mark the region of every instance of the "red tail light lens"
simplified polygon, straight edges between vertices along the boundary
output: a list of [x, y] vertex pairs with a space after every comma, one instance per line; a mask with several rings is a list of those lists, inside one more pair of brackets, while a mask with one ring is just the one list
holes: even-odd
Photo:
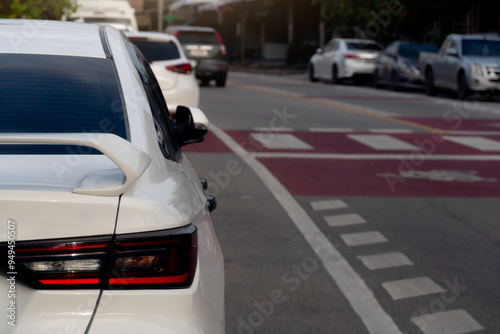
[[167, 70], [177, 73], [184, 74], [189, 74], [192, 72], [192, 68], [191, 64], [187, 63], [183, 64], [181, 64], [169, 66], [166, 67]]
[[218, 33], [220, 32], [215, 32], [220, 48], [222, 57], [227, 55], [227, 50], [220, 34]]
[[359, 59], [361, 58], [357, 55], [353, 54], [345, 54], [344, 57], [346, 59]]
[[[179, 288], [191, 286], [195, 273], [197, 258], [197, 239], [196, 228], [192, 225], [186, 228], [135, 234], [119, 235], [114, 238], [110, 237], [83, 238], [76, 240], [57, 240], [16, 242], [16, 261], [17, 278], [35, 288], [44, 289], [71, 289], [82, 288], [123, 289], [130, 288], [134, 289], [143, 288]], [[6, 253], [8, 248], [3, 243], [0, 248]], [[13, 272], [4, 267], [5, 272]]]

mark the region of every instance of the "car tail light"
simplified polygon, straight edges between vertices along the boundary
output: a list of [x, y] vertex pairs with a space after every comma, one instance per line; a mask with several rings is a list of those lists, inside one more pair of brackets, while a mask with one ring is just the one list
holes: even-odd
[[[17, 273], [17, 278], [35, 288], [44, 289], [65, 289], [88, 288], [117, 289], [160, 288], [179, 288], [191, 286], [195, 273], [197, 260], [197, 239], [196, 228], [191, 225], [185, 228], [172, 230], [160, 231], [104, 237], [95, 237], [66, 240], [30, 241], [16, 243], [15, 269]], [[3, 244], [2, 248], [3, 252], [7, 252], [7, 245]], [[8, 272], [13, 272], [12, 268], [3, 268]]]
[[191, 64], [187, 63], [183, 63], [185, 64], [171, 65], [173, 66], [167, 66], [166, 69], [173, 72], [183, 74], [189, 74], [192, 72], [192, 68]]
[[174, 35], [177, 39], [179, 36], [179, 31], [175, 31]]
[[222, 57], [227, 55], [227, 50], [220, 34], [218, 33], [220, 32], [215, 32], [220, 48]]
[[361, 58], [357, 55], [353, 54], [346, 54], [345, 53], [344, 58], [349, 59], [359, 59]]

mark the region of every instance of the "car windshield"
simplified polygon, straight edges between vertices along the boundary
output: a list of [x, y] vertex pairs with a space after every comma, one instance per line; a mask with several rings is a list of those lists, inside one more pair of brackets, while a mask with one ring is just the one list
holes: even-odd
[[179, 31], [177, 37], [182, 44], [197, 44], [214, 45], [218, 45], [218, 40], [214, 32], [207, 32], [183, 31]]
[[143, 40], [130, 38], [132, 43], [136, 45], [137, 47], [143, 54], [150, 63], [156, 61], [171, 60], [180, 58], [180, 54], [178, 49], [175, 43], [170, 41], [171, 42], [159, 41]]
[[381, 47], [377, 44], [373, 43], [362, 43], [348, 42], [347, 45], [348, 50], [368, 51], [381, 51]]
[[484, 40], [462, 40], [462, 54], [465, 56], [500, 56], [500, 41]]
[[419, 57], [420, 52], [439, 52], [439, 48], [437, 46], [429, 44], [401, 44], [399, 48], [399, 52], [400, 56], [412, 59], [418, 59]]
[[[0, 54], [0, 133], [112, 133], [127, 139], [127, 133], [121, 95], [113, 65], [111, 60], [86, 57], [79, 57], [21, 54]], [[26, 146], [0, 145], [0, 154], [17, 153], [41, 153], [68, 154], [67, 148], [62, 147], [52, 147], [36, 148]]]

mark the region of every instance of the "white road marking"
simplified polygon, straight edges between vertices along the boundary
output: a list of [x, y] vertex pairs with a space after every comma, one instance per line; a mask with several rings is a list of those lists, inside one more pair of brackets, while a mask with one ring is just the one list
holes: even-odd
[[372, 148], [378, 150], [398, 150], [421, 151], [418, 147], [401, 140], [388, 135], [347, 135], [347, 137], [364, 145]]
[[388, 241], [380, 232], [376, 231], [370, 231], [368, 232], [352, 233], [339, 235], [343, 240], [347, 246], [359, 246], [373, 244], [386, 242]]
[[251, 137], [258, 141], [261, 144], [268, 149], [291, 149], [302, 150], [306, 149], [309, 150], [313, 149], [313, 147], [291, 134], [262, 133], [252, 133]]
[[[291, 220], [321, 261], [326, 270], [335, 282], [366, 327], [369, 333], [374, 334], [380, 333], [389, 334], [402, 334], [393, 320], [382, 308], [367, 285], [321, 231], [288, 191], [267, 168], [245, 150], [235, 141], [223, 131], [211, 123], [211, 131], [249, 166], [264, 183], [289, 216]], [[336, 302], [332, 300], [332, 304]]]
[[366, 224], [366, 220], [364, 218], [357, 214], [339, 214], [341, 215], [336, 215], [328, 216], [324, 217], [325, 220], [330, 227], [337, 227], [355, 225], [362, 224]]
[[344, 133], [355, 132], [355, 130], [351, 128], [309, 128], [310, 133], [311, 132], [324, 133]]
[[255, 131], [270, 132], [292, 132], [296, 130], [293, 128], [281, 128], [275, 127], [277, 128], [263, 127], [255, 127], [254, 129]]
[[421, 277], [417, 278], [413, 278], [383, 283], [382, 285], [386, 290], [392, 298], [393, 300], [397, 300], [431, 294], [444, 292], [445, 290], [429, 278], [425, 277]]
[[449, 136], [442, 137], [446, 140], [459, 144], [475, 149], [485, 152], [500, 152], [500, 142], [485, 138], [481, 137], [471, 137]]
[[412, 266], [413, 264], [403, 253], [397, 252], [393, 252], [387, 253], [373, 255], [361, 256], [356, 256], [368, 269], [373, 270], [383, 269], [396, 267], [403, 266]]
[[405, 129], [368, 129], [368, 132], [377, 133], [396, 133], [394, 134], [400, 133], [404, 133], [402, 134], [409, 133], [414, 133], [414, 131], [413, 130]]
[[411, 321], [425, 334], [457, 334], [475, 332], [484, 329], [467, 311], [459, 309], [460, 310], [455, 310], [443, 312], [428, 314], [412, 318]]
[[310, 203], [314, 211], [335, 210], [346, 208], [349, 206], [343, 201], [341, 200], [325, 200], [323, 201], [318, 201], [312, 202]]
[[[257, 153], [252, 155], [256, 158], [280, 158], [303, 159], [321, 159], [344, 160], [399, 160], [397, 161], [415, 159], [415, 155], [389, 154], [352, 154], [318, 153], [306, 153], [264, 152], [262, 153]], [[424, 161], [441, 161], [439, 160], [448, 161], [500, 161], [500, 155], [437, 155], [425, 155], [423, 154], [417, 158], [420, 158]]]

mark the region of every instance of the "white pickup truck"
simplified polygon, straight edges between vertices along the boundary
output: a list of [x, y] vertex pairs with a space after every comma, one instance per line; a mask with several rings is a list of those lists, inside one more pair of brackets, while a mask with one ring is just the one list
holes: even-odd
[[464, 35], [452, 34], [447, 37], [440, 50], [439, 54], [422, 52], [419, 59], [420, 68], [425, 84], [427, 94], [432, 96], [437, 94], [438, 89], [443, 89], [455, 91], [459, 99], [474, 98], [480, 99], [491, 96], [493, 92], [500, 90], [500, 37], [496, 35]]

